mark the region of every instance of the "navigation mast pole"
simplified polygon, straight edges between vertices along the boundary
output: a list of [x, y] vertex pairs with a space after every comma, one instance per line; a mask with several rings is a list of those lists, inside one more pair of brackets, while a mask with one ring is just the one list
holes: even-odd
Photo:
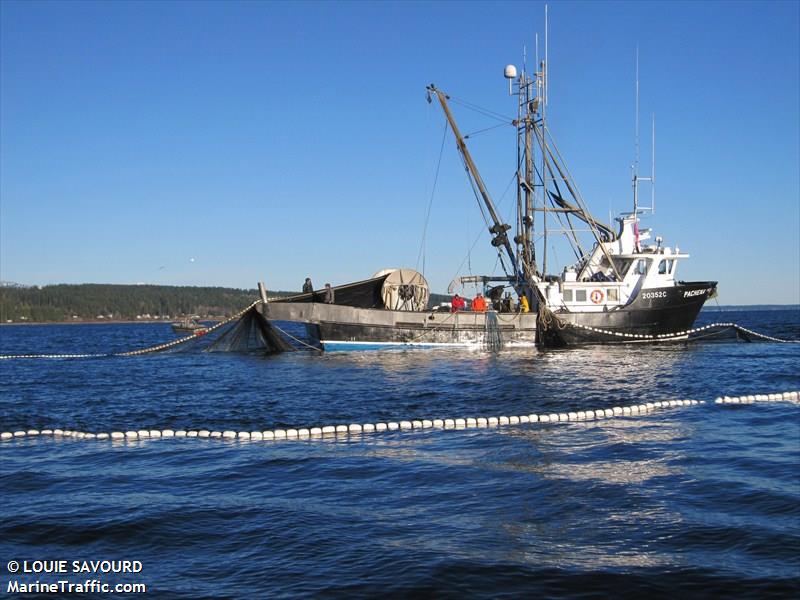
[[652, 112], [651, 149], [651, 197], [651, 210], [653, 214], [655, 210], [655, 114]]
[[[521, 98], [522, 89], [521, 80], [517, 82], [518, 109], [517, 118], [515, 122], [517, 147], [516, 176], [517, 237], [513, 240], [517, 246], [517, 252], [520, 262], [524, 263], [529, 260], [528, 255], [528, 246], [529, 234], [527, 226], [525, 207], [527, 203], [523, 198], [525, 192], [523, 184], [524, 179], [520, 172], [521, 166], [525, 159], [524, 150], [520, 142], [519, 129], [520, 125], [523, 121], [523, 108]], [[509, 84], [509, 95], [514, 95], [513, 87], [516, 70], [507, 65], [504, 74]]]
[[635, 155], [633, 181], [633, 213], [635, 221], [638, 221], [638, 178], [639, 162], [639, 48], [637, 43], [636, 49], [635, 68]]
[[542, 193], [543, 235], [542, 262], [541, 273], [542, 277], [546, 276], [547, 270], [547, 257], [548, 229], [547, 224], [548, 184], [547, 180], [548, 170], [546, 162], [548, 154], [547, 141], [546, 114], [546, 109], [548, 102], [548, 50], [549, 36], [548, 5], [545, 3], [544, 60], [541, 66], [542, 90], [541, 123], [540, 125], [542, 133], [541, 139], [542, 143], [542, 180], [543, 178]]
[[534, 270], [533, 239], [533, 213], [534, 193], [533, 170], [532, 139], [532, 118], [529, 110], [531, 99], [531, 81], [524, 70], [521, 82], [524, 86], [524, 95], [520, 89], [520, 103], [524, 103], [525, 108], [522, 112], [524, 121], [525, 176], [524, 183], [525, 207], [523, 222], [525, 233], [525, 259], [530, 268]]
[[637, 43], [636, 49], [635, 70], [635, 158], [633, 168], [633, 212], [634, 218], [638, 223], [638, 214], [640, 209], [638, 193], [639, 187], [639, 182], [646, 181], [650, 183], [651, 187], [651, 206], [640, 207], [642, 211], [648, 210], [654, 213], [655, 203], [655, 117], [653, 113], [652, 117], [651, 142], [651, 172], [650, 176], [639, 176], [640, 154], [640, 120], [639, 65], [639, 47]]
[[[518, 234], [514, 239], [527, 284], [531, 284], [530, 275], [536, 273], [535, 256], [533, 237], [535, 191], [532, 142], [532, 132], [535, 125], [532, 116], [536, 109], [531, 109], [531, 102], [539, 102], [532, 94], [532, 87], [535, 81], [527, 75], [527, 51], [523, 48], [523, 68], [518, 77], [516, 68], [512, 65], [507, 65], [503, 74], [509, 81], [509, 93], [514, 96], [512, 84], [516, 79], [518, 111], [517, 118], [514, 123], [516, 129], [517, 157], [516, 179], [517, 187], [517, 228]], [[538, 37], [537, 39], [537, 60], [538, 58]]]
[[522, 224], [525, 225], [525, 259], [529, 265], [534, 265], [533, 254], [533, 148], [531, 142], [531, 116], [530, 112], [527, 108], [531, 100], [531, 83], [527, 73], [523, 73], [525, 85], [525, 96], [520, 96], [520, 100], [525, 102], [526, 109], [524, 113], [525, 123], [525, 219]]

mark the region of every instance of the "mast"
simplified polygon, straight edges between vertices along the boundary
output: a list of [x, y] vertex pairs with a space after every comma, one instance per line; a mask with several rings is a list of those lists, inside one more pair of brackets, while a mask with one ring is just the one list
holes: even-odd
[[[638, 220], [638, 182], [639, 178], [638, 174], [639, 164], [639, 48], [637, 43], [636, 49], [635, 68], [635, 154], [633, 180], [633, 209], [634, 219]], [[638, 246], [638, 238], [637, 243]]]
[[[532, 130], [531, 115], [526, 109], [524, 117], [524, 126], [525, 130], [524, 141], [525, 168], [524, 179], [525, 213], [523, 219], [523, 228], [525, 232], [524, 252], [525, 260], [528, 265], [534, 265], [533, 240], [533, 212], [534, 194], [532, 142]], [[531, 83], [525, 74], [525, 91], [524, 98], [521, 96], [527, 106], [530, 101], [530, 87]]]
[[[546, 273], [549, 235], [548, 214], [563, 226], [553, 231], [566, 234], [579, 261], [584, 261], [589, 255], [581, 246], [572, 217], [583, 221], [619, 279], [619, 273], [604, 243], [616, 240], [616, 235], [610, 226], [599, 221], [590, 214], [580, 193], [546, 124], [546, 109], [548, 94], [548, 42], [549, 32], [546, 6], [544, 60], [539, 60], [538, 35], [536, 41], [536, 67], [532, 76], [528, 76], [526, 51], [524, 53], [523, 68], [519, 76], [515, 65], [507, 65], [503, 74], [509, 81], [509, 94], [517, 96], [518, 114], [513, 123], [517, 131], [517, 158], [516, 173], [517, 187], [516, 234], [513, 239], [513, 248], [506, 232], [511, 228], [501, 220], [450, 110], [447, 95], [432, 84], [427, 87], [429, 103], [432, 93], [436, 95], [456, 139], [457, 147], [479, 200], [487, 209], [492, 222], [489, 227], [493, 246], [504, 249], [515, 272], [509, 280], [514, 281], [517, 292], [537, 300], [545, 307], [547, 302], [538, 284], [542, 282]], [[537, 212], [542, 212], [542, 233], [541, 264], [538, 264], [537, 250], [534, 238]], [[638, 181], [638, 167], [634, 177], [635, 197], [638, 209]]]
[[[643, 211], [648, 210], [654, 213], [655, 203], [655, 114], [652, 115], [651, 144], [651, 176], [639, 176], [640, 152], [640, 146], [639, 85], [639, 48], [637, 43], [636, 49], [635, 68], [635, 154], [633, 168], [633, 215], [636, 223], [638, 224], [638, 215], [640, 210]], [[651, 187], [651, 206], [639, 207], [639, 181], [646, 181], [650, 183]]]
[[[616, 268], [603, 243], [616, 237], [611, 227], [598, 221], [588, 211], [568, 171], [547, 127], [546, 121], [548, 90], [548, 51], [549, 31], [546, 6], [544, 60], [539, 61], [531, 79], [524, 68], [518, 79], [513, 65], [506, 66], [505, 75], [508, 79], [517, 78], [518, 93], [518, 107], [517, 134], [518, 158], [517, 181], [523, 193], [518, 192], [518, 217], [522, 220], [519, 239], [515, 238], [515, 242], [522, 247], [523, 264], [528, 266], [536, 281], [540, 281], [547, 272], [547, 260], [550, 229], [548, 221], [549, 215], [561, 222], [562, 214], [567, 220], [566, 233], [572, 237], [570, 241], [580, 258], [586, 255], [578, 240], [577, 232], [568, 219], [572, 215], [585, 222], [616, 273]], [[535, 212], [542, 212], [542, 234], [541, 265], [537, 264], [537, 255], [534, 242]], [[524, 156], [524, 176], [520, 172], [520, 155]], [[541, 153], [540, 159], [534, 156], [534, 142]], [[537, 200], [536, 188], [541, 188], [541, 199]], [[538, 57], [538, 39], [537, 35], [537, 61]]]
[[[523, 272], [529, 285], [541, 279], [537, 267], [534, 240], [534, 217], [536, 188], [540, 187], [535, 180], [536, 172], [533, 147], [537, 111], [539, 110], [541, 95], [539, 73], [535, 73], [533, 79], [528, 75], [526, 53], [524, 51], [523, 68], [518, 77], [516, 68], [512, 65], [505, 66], [504, 75], [509, 81], [510, 93], [513, 94], [512, 81], [516, 79], [518, 108], [518, 116], [514, 124], [517, 130], [517, 168], [516, 172], [518, 212], [518, 235], [513, 239], [517, 245]], [[538, 89], [534, 92], [533, 87], [535, 83]], [[538, 37], [537, 39], [537, 61], [538, 59]]]
[[[516, 173], [515, 175], [517, 183], [516, 189], [517, 209], [517, 234], [514, 239], [517, 249], [518, 260], [523, 263], [528, 260], [527, 251], [528, 247], [529, 232], [526, 223], [526, 218], [527, 214], [525, 207], [527, 203], [523, 198], [525, 192], [521, 182], [520, 169], [525, 157], [524, 149], [520, 143], [518, 129], [523, 117], [522, 103], [518, 100], [517, 113], [517, 118], [514, 124], [517, 129], [517, 148]], [[504, 71], [504, 75], [508, 82], [510, 96], [514, 95], [513, 86], [516, 75], [516, 68], [509, 64]], [[522, 54], [526, 55], [524, 49]]]
[[547, 183], [548, 170], [546, 167], [546, 163], [548, 156], [546, 129], [546, 110], [548, 94], [548, 79], [547, 75], [548, 61], [548, 5], [545, 3], [545, 26], [544, 59], [541, 64], [540, 69], [540, 77], [542, 89], [541, 115], [542, 165], [542, 191], [543, 236], [542, 255], [542, 276], [546, 276], [547, 260], [548, 229], [547, 226], [547, 205], [548, 181]]
[[[531, 89], [533, 82], [528, 76], [525, 67], [518, 79], [517, 151], [518, 155], [517, 181], [519, 210], [519, 220], [520, 238], [515, 238], [515, 242], [521, 246], [521, 253], [523, 261], [530, 271], [535, 272], [535, 255], [533, 241], [533, 219], [535, 192], [532, 139], [532, 132], [533, 124], [530, 106], [531, 101], [538, 102], [538, 99], [532, 96]], [[505, 77], [516, 76], [515, 70], [509, 65], [505, 71]], [[524, 161], [524, 171], [520, 173], [520, 164]]]
[[468, 173], [475, 184], [486, 207], [492, 221], [492, 226], [489, 227], [489, 232], [493, 234], [492, 245], [496, 247], [503, 247], [510, 261], [516, 278], [522, 275], [519, 271], [515, 253], [508, 239], [507, 232], [511, 227], [507, 224], [503, 223], [497, 213], [496, 209], [477, 168], [467, 148], [464, 140], [449, 108], [446, 95], [432, 84], [427, 87], [428, 92], [436, 95], [453, 132], [456, 139], [457, 147], [464, 160]]

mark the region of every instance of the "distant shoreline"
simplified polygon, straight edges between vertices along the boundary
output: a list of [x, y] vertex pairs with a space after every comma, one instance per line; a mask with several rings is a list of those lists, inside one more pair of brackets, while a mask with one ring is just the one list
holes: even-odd
[[[94, 325], [99, 324], [101, 325], [106, 324], [110, 325], [119, 324], [160, 324], [171, 325], [175, 320], [126, 320], [104, 319], [102, 320], [85, 320], [63, 321], [26, 321], [4, 322], [0, 323], [0, 326], [12, 326], [21, 325], [25, 326], [34, 325], [83, 325], [90, 324]], [[202, 322], [213, 323], [217, 323], [226, 317], [216, 318], [208, 318], [198, 319]]]

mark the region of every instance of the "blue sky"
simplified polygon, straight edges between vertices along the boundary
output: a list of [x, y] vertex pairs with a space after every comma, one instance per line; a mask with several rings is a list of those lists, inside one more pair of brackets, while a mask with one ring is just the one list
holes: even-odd
[[[253, 287], [261, 279], [272, 289], [298, 289], [307, 275], [318, 285], [362, 279], [385, 267], [416, 266], [442, 138], [443, 118], [439, 107], [425, 103], [424, 85], [433, 82], [453, 96], [513, 117], [515, 110], [502, 75], [504, 65], [519, 62], [524, 45], [534, 54], [534, 34], [543, 32], [543, 3], [313, 2], [135, 3], [5, 2], [0, 11], [0, 279], [27, 284], [98, 282]], [[550, 127], [591, 210], [603, 218], [631, 208], [630, 167], [634, 153], [634, 55], [639, 44], [643, 175], [649, 170], [649, 118], [655, 112], [657, 126], [657, 211], [644, 224], [692, 255], [678, 275], [687, 280], [719, 280], [720, 304], [800, 303], [800, 4], [796, 2], [554, 2], [550, 4]], [[446, 141], [426, 235], [425, 272], [434, 291], [443, 292], [454, 275], [497, 271], [495, 257], [450, 136]], [[470, 146], [491, 192], [505, 214], [510, 211], [515, 150], [512, 126], [475, 136]], [[464, 133], [497, 124], [456, 104], [453, 109]]]

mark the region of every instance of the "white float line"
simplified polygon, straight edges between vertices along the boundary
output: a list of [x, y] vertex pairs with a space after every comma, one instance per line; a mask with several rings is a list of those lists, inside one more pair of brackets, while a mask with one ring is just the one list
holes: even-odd
[[[113, 354], [113, 356], [133, 356], [161, 351], [196, 339], [201, 336], [194, 334], [171, 342], [151, 347], [138, 350]], [[206, 335], [218, 329], [239, 318], [252, 308], [261, 303], [260, 298], [234, 315], [223, 321], [204, 331], [202, 335]]]
[[789, 340], [777, 338], [756, 332], [740, 326], [733, 325], [738, 329], [744, 332], [753, 336], [765, 339], [770, 341], [782, 343], [800, 343], [800, 340]]
[[758, 333], [740, 326], [734, 323], [716, 323], [697, 328], [677, 332], [669, 334], [641, 334], [613, 331], [596, 328], [580, 324], [567, 323], [568, 325], [585, 330], [606, 335], [629, 339], [640, 339], [666, 341], [683, 338], [696, 333], [718, 328], [734, 328], [756, 337], [775, 342], [784, 343], [800, 343], [800, 340], [787, 340], [773, 337]]
[[[683, 338], [689, 335], [710, 329], [715, 328], [738, 327], [733, 323], [720, 323], [712, 324], [701, 327], [678, 332], [669, 334], [644, 334], [630, 333], [601, 329], [579, 324], [573, 324], [569, 323], [569, 325], [589, 331], [606, 335], [630, 339], [665, 340]], [[781, 342], [786, 340], [777, 340]]]
[[[90, 433], [56, 429], [37, 430], [33, 429], [0, 433], [0, 440], [5, 441], [23, 437], [48, 436], [100, 440], [135, 440], [159, 438], [207, 438], [233, 440], [276, 440], [312, 438], [325, 436], [370, 434], [390, 431], [428, 429], [463, 429], [507, 426], [534, 423], [576, 422], [643, 415], [659, 409], [701, 405], [707, 402], [695, 400], [668, 400], [621, 407], [543, 414], [534, 414], [517, 416], [473, 417], [450, 419], [423, 419], [361, 424], [334, 425], [261, 431], [161, 430], [142, 430], [116, 431], [108, 433]], [[800, 403], [800, 391], [751, 395], [734, 397], [725, 396], [716, 398], [713, 404], [747, 404], [759, 402], [783, 402]]]
[[[716, 328], [728, 328], [732, 327], [755, 337], [779, 343], [800, 343], [800, 340], [787, 340], [764, 335], [740, 326], [734, 323], [716, 323], [701, 327], [669, 334], [641, 334], [613, 331], [596, 328], [580, 324], [567, 323], [568, 326], [606, 335], [627, 339], [635, 339], [665, 341], [685, 338], [692, 334]], [[170, 342], [138, 350], [118, 353], [96, 354], [36, 354], [0, 355], [0, 360], [7, 359], [67, 359], [102, 358], [115, 356], [124, 357], [135, 356], [162, 351], [197, 339], [199, 335], [189, 335], [189, 336]], [[239, 312], [205, 331], [204, 335], [212, 332], [239, 318], [252, 308], [262, 302], [259, 298]], [[282, 329], [278, 328], [282, 333], [287, 334]], [[315, 350], [320, 350], [310, 345]]]
[[96, 358], [102, 358], [112, 356], [111, 354], [26, 354], [24, 355], [0, 355], [0, 360], [7, 359], [73, 359]]
[[[116, 353], [92, 354], [35, 354], [13, 355], [0, 355], [0, 360], [5, 359], [67, 359], [90, 358], [123, 357], [128, 357], [152, 353], [161, 351], [198, 339], [199, 335], [193, 334], [174, 341], [138, 350]], [[260, 298], [244, 309], [227, 319], [204, 331], [203, 335], [208, 334], [218, 329], [239, 318], [255, 306], [261, 303]]]

